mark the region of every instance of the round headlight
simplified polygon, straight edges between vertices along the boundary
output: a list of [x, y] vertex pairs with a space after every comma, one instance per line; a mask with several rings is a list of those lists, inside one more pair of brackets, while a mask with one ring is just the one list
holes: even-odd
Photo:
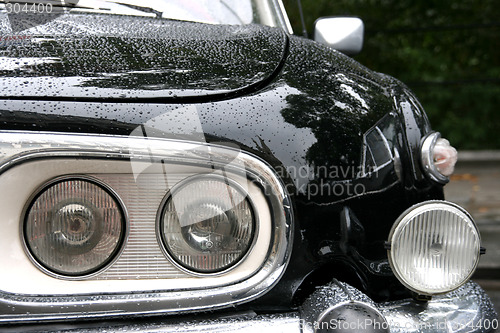
[[406, 287], [422, 295], [432, 295], [444, 293], [454, 290], [467, 282], [477, 267], [480, 255], [480, 237], [477, 227], [468, 213], [463, 209], [455, 204], [443, 201], [428, 201], [412, 207], [403, 213], [398, 219], [394, 225], [389, 236], [390, 246], [388, 253], [390, 263], [395, 275]]
[[159, 217], [159, 234], [168, 255], [181, 267], [190, 271], [201, 273], [216, 273], [225, 270], [238, 263], [250, 248], [255, 230], [255, 218], [252, 205], [243, 189], [233, 182], [223, 178], [213, 177], [196, 177], [188, 180], [171, 190], [165, 201]]
[[110, 190], [90, 179], [63, 179], [48, 184], [37, 194], [27, 210], [24, 226], [24, 240], [29, 252], [37, 264], [41, 266], [49, 272], [70, 277], [87, 275], [96, 272], [108, 264], [116, 255], [124, 238], [125, 228], [125, 221], [123, 211], [120, 204]]

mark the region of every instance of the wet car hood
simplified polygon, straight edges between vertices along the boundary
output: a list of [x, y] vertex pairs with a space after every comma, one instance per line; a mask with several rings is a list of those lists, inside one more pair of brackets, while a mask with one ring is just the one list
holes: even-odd
[[[64, 15], [49, 23], [20, 33], [15, 39], [3, 41], [0, 45], [0, 75], [4, 83], [0, 90], [0, 97], [17, 96], [48, 97], [81, 97], [104, 98], [192, 97], [220, 95], [229, 97], [265, 86], [279, 71], [286, 53], [287, 35], [282, 31], [257, 25], [237, 26], [221, 26], [138, 17], [103, 15], [89, 15], [70, 14]], [[10, 24], [5, 14], [0, 17], [4, 28]]]

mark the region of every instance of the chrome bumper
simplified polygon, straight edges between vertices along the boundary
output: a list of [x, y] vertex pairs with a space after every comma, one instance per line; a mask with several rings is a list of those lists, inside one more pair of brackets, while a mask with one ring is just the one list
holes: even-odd
[[[137, 322], [119, 323], [91, 323], [87, 325], [69, 326], [65, 324], [59, 324], [50, 328], [46, 327], [37, 327], [45, 330], [72, 332], [172, 332], [232, 332], [245, 333], [310, 332], [336, 330], [353, 332], [494, 332], [499, 325], [497, 314], [489, 297], [476, 283], [470, 282], [454, 292], [436, 297], [425, 303], [407, 299], [399, 301], [383, 303], [375, 303], [358, 290], [345, 283], [336, 281], [317, 289], [305, 302], [299, 311], [276, 315], [256, 315], [251, 313], [237, 314], [233, 316], [187, 321], [173, 321], [167, 318]], [[15, 327], [15, 332], [25, 329], [30, 330], [34, 327]]]
[[334, 282], [317, 290], [302, 306], [301, 316], [306, 320], [302, 322], [303, 332], [310, 332], [332, 330], [338, 329], [350, 332], [384, 332], [399, 333], [426, 332], [493, 332], [499, 325], [498, 318], [491, 300], [481, 287], [473, 282], [469, 282], [454, 292], [434, 297], [430, 302], [418, 302], [412, 299], [383, 303], [375, 303], [360, 291], [344, 283], [334, 281]]
[[411, 300], [383, 303], [379, 305], [379, 309], [391, 324], [391, 332], [495, 332], [499, 327], [498, 315], [489, 297], [481, 287], [473, 282], [469, 282], [461, 288], [453, 292], [434, 298], [429, 303], [421, 303]]

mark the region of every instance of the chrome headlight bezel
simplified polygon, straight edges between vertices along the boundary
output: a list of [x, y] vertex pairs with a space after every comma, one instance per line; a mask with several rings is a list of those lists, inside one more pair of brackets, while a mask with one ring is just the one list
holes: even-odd
[[[279, 281], [288, 263], [293, 239], [293, 217], [290, 198], [281, 180], [268, 164], [254, 155], [229, 147], [203, 143], [140, 137], [7, 131], [0, 131], [0, 183], [6, 188], [3, 182], [13, 171], [18, 174], [16, 179], [10, 178], [10, 186], [19, 187], [19, 183], [26, 174], [26, 170], [39, 163], [55, 166], [50, 172], [41, 171], [36, 174], [46, 180], [30, 181], [30, 188], [25, 188], [9, 201], [0, 200], [1, 205], [24, 201], [12, 208], [15, 214], [4, 218], [10, 221], [9, 235], [14, 235], [15, 246], [33, 268], [38, 270], [24, 252], [20, 230], [21, 212], [29, 198], [40, 186], [64, 170], [63, 175], [92, 175], [99, 172], [100, 166], [108, 165], [110, 175], [120, 171], [114, 167], [126, 166], [135, 173], [130, 175], [132, 181], [141, 179], [144, 165], [157, 165], [160, 169], [168, 165], [177, 170], [184, 170], [185, 165], [197, 172], [201, 169], [225, 175], [238, 182], [248, 182], [249, 190], [259, 200], [257, 211], [264, 213], [261, 207], [265, 206], [270, 224], [259, 228], [263, 233], [257, 240], [255, 246], [260, 248], [252, 252], [251, 271], [239, 264], [226, 273], [215, 276], [193, 277], [189, 287], [181, 287], [177, 278], [173, 286], [165, 280], [140, 280], [134, 281], [139, 287], [121, 289], [124, 285], [123, 281], [72, 281], [58, 280], [43, 273], [46, 279], [54, 279], [53, 293], [40, 294], [33, 286], [28, 293], [7, 290], [3, 282], [0, 288], [0, 307], [7, 310], [0, 314], [0, 322], [55, 320], [59, 319], [108, 317], [141, 314], [180, 313], [197, 310], [209, 310], [232, 306], [252, 300], [267, 292]], [[83, 286], [82, 292], [65, 292], [73, 284]], [[0, 242], [0, 250], [12, 253], [11, 244]], [[2, 278], [20, 284], [14, 277], [6, 277], [2, 273]], [[209, 286], [203, 287], [200, 279], [207, 279]], [[0, 266], [6, 264], [5, 258], [0, 258]], [[102, 285], [99, 290], [93, 289], [98, 283]], [[152, 215], [157, 217], [158, 205]], [[153, 230], [156, 226], [156, 221], [153, 217]], [[135, 232], [132, 225], [128, 233]], [[66, 167], [63, 161], [70, 161]], [[107, 268], [102, 274], [109, 274]], [[250, 275], [241, 276], [248, 271]], [[131, 211], [125, 206], [131, 216]]]

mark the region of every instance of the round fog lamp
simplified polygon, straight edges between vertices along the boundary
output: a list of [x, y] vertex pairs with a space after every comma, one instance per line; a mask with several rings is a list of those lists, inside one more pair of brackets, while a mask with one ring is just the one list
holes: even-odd
[[215, 177], [195, 177], [174, 188], [167, 197], [159, 216], [159, 233], [167, 253], [180, 267], [193, 272], [204, 273], [215, 273], [225, 270], [238, 263], [247, 252], [252, 242], [255, 226], [253, 208], [245, 192], [235, 183], [226, 179]]
[[49, 272], [70, 277], [87, 275], [98, 271], [111, 261], [118, 251], [124, 237], [125, 226], [123, 211], [117, 200], [109, 190], [93, 181], [86, 179], [65, 179], [53, 182], [46, 186], [35, 197], [26, 214], [24, 226], [24, 237], [27, 248], [36, 263]]
[[468, 213], [460, 207], [452, 203], [443, 201], [429, 201], [413, 206], [402, 214], [393, 226], [389, 236], [390, 248], [388, 255], [391, 266], [395, 275], [405, 286], [419, 294], [430, 295], [445, 293], [456, 289], [468, 281], [478, 265], [480, 253], [480, 237], [477, 227]]

